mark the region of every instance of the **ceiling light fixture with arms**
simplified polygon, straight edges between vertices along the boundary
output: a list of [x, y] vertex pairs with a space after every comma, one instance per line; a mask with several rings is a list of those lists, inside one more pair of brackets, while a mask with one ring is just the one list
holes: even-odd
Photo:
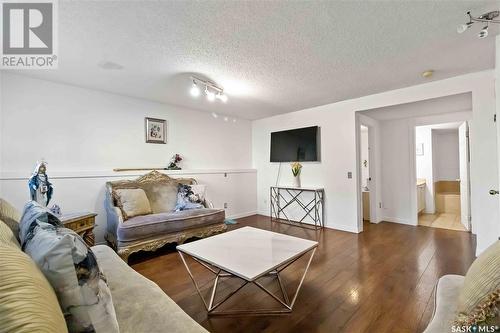
[[499, 24], [500, 20], [496, 19], [500, 15], [500, 11], [496, 10], [497, 11], [491, 11], [482, 15], [475, 17], [470, 12], [466, 12], [469, 19], [467, 23], [459, 25], [457, 28], [457, 33], [462, 33], [471, 28], [474, 23], [485, 23], [486, 25], [482, 28], [478, 34], [478, 38], [486, 38], [488, 35], [488, 30], [489, 24]]
[[192, 75], [191, 79], [193, 83], [189, 93], [194, 97], [198, 97], [200, 95], [201, 91], [200, 87], [204, 87], [203, 91], [204, 91], [208, 101], [212, 102], [218, 99], [224, 103], [226, 103], [228, 99], [227, 95], [224, 94], [223, 88], [210, 81], [201, 79], [193, 76]]

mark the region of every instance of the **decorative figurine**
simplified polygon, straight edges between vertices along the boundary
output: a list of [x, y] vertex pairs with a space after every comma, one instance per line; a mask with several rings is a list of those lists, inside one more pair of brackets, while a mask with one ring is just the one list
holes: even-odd
[[46, 207], [50, 201], [52, 196], [53, 191], [53, 187], [46, 173], [47, 165], [45, 161], [37, 162], [37, 163], [32, 175], [29, 179], [28, 184], [29, 186], [31, 199], [37, 202], [41, 205]]
[[178, 154], [176, 154], [171, 158], [169, 166], [166, 168], [169, 170], [181, 170], [181, 168], [177, 165], [181, 160], [182, 162], [182, 157]]

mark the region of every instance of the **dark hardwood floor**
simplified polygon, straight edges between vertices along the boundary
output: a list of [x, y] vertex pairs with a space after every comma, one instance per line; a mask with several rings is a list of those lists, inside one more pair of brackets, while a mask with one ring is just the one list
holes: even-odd
[[[409, 332], [422, 332], [430, 319], [434, 306], [433, 293], [436, 282], [440, 276], [447, 274], [464, 274], [474, 259], [475, 238], [471, 233], [419, 226], [417, 227], [384, 222], [377, 224], [365, 224], [365, 230], [361, 235], [327, 229], [320, 232], [275, 223], [272, 230], [300, 237], [319, 240], [319, 246], [296, 302], [292, 313], [278, 316], [207, 317], [205, 309], [174, 247], [168, 246], [154, 253], [140, 253], [131, 257], [129, 262], [135, 270], [155, 282], [188, 314], [211, 332]], [[246, 286], [241, 294], [236, 294], [226, 306], [233, 308], [260, 305], [273, 306], [277, 303], [254, 286]], [[283, 276], [289, 293], [293, 292], [306, 264], [304, 258], [287, 268]], [[262, 216], [252, 216], [238, 220], [239, 224], [229, 228], [238, 228], [247, 225], [271, 230], [270, 218]], [[208, 290], [213, 274], [194, 262], [189, 261], [196, 279]], [[231, 279], [216, 292], [222, 294], [236, 288], [238, 284], [237, 279]], [[275, 281], [263, 281], [270, 289], [277, 290]]]

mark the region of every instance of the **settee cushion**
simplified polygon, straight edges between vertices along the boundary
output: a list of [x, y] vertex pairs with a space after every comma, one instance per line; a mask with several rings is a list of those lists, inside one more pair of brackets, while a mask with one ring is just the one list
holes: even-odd
[[137, 216], [129, 219], [122, 223], [118, 226], [117, 235], [119, 241], [132, 241], [147, 238], [153, 235], [158, 235], [176, 232], [186, 229], [200, 227], [223, 222], [225, 217], [225, 212], [221, 209], [213, 209], [204, 208], [200, 209], [173, 212]]
[[152, 213], [149, 201], [144, 190], [139, 188], [135, 189], [116, 189], [116, 198], [119, 209], [120, 208], [125, 219], [140, 215], [144, 215]]
[[121, 333], [154, 332], [185, 333], [208, 332], [191, 318], [172, 300], [163, 292], [159, 286], [133, 270], [110, 248], [104, 245], [97, 245], [92, 248], [99, 264], [107, 278], [111, 293]]
[[176, 205], [177, 199], [178, 183], [174, 181], [163, 181], [165, 182], [147, 183], [143, 183], [139, 185], [143, 188], [146, 193], [150, 203], [151, 209], [154, 214], [159, 213], [169, 212], [174, 210]]

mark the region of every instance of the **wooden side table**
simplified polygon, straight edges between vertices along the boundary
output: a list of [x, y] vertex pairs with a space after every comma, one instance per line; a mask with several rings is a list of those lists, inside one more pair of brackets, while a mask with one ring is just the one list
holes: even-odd
[[65, 214], [60, 217], [60, 219], [63, 223], [65, 227], [71, 229], [81, 236], [84, 240], [89, 246], [95, 246], [95, 238], [93, 230], [95, 226], [95, 218], [98, 214], [85, 212], [86, 213], [77, 213]]

